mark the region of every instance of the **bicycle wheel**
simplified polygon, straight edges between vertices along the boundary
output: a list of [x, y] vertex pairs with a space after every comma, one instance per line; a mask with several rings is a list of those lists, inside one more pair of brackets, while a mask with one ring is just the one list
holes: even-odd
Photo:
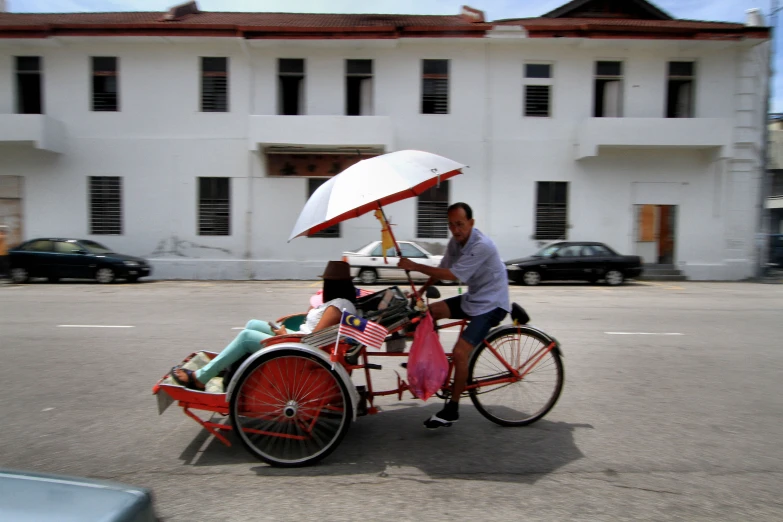
[[[469, 383], [485, 384], [469, 390], [470, 399], [481, 414], [490, 420], [502, 426], [521, 426], [530, 424], [540, 419], [550, 411], [557, 401], [562, 390], [564, 378], [564, 370], [560, 355], [555, 349], [542, 354], [541, 350], [549, 345], [550, 341], [543, 336], [534, 332], [505, 329], [490, 335], [486, 340], [492, 347], [497, 355], [483, 343], [473, 352], [469, 365]], [[504, 363], [525, 374], [521, 379], [515, 379]], [[512, 379], [505, 382], [496, 382], [504, 379]]]
[[231, 420], [234, 430], [248, 451], [269, 464], [280, 467], [296, 467], [314, 463], [330, 454], [338, 445], [346, 433], [352, 418], [352, 404], [346, 387], [341, 378], [318, 356], [295, 350], [287, 350], [272, 353], [255, 361], [242, 373], [230, 403]]

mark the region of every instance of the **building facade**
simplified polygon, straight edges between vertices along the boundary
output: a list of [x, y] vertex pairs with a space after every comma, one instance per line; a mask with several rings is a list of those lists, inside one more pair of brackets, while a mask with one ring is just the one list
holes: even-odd
[[364, 157], [404, 149], [426, 150], [470, 165], [462, 174], [417, 199], [399, 202], [386, 209], [399, 239], [446, 244], [445, 207], [462, 200], [473, 206], [477, 227], [492, 237], [505, 258], [529, 255], [544, 241], [561, 238], [606, 242], [620, 252], [641, 254], [647, 263], [673, 264], [691, 279], [738, 280], [755, 274], [764, 103], [767, 95], [769, 31], [752, 20], [749, 25], [675, 20], [646, 1], [577, 0], [539, 18], [489, 22], [479, 10], [467, 8], [455, 16], [335, 15], [200, 12], [194, 2], [177, 6], [167, 13], [0, 14], [0, 217], [19, 240], [46, 235], [84, 237], [151, 260], [156, 277], [195, 279], [307, 279], [315, 277], [326, 262], [381, 236], [372, 215], [353, 220], [313, 237], [286, 241], [300, 210], [318, 184]]

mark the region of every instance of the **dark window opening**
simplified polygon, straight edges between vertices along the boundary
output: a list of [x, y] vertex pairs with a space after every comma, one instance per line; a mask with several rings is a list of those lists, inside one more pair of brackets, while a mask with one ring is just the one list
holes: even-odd
[[525, 116], [530, 117], [550, 117], [550, 86], [542, 85], [525, 85]]
[[199, 177], [198, 235], [203, 236], [230, 236], [230, 178], [222, 177]]
[[448, 238], [448, 222], [447, 211], [449, 204], [449, 180], [441, 182], [439, 188], [437, 185], [430, 188], [418, 196], [417, 207], [417, 231], [416, 236], [419, 238]]
[[228, 97], [228, 58], [224, 57], [201, 57], [201, 112], [228, 112], [229, 108]]
[[[339, 223], [308, 236], [308, 237], [319, 238], [337, 238], [341, 237], [341, 229]], [[328, 181], [329, 178], [325, 179], [321, 178], [308, 178], [308, 199], [312, 196], [319, 187]]]
[[537, 195], [534, 239], [546, 240], [567, 239], [567, 208], [568, 182], [537, 182]]
[[668, 62], [667, 109], [666, 118], [692, 118], [694, 114], [694, 62]]
[[24, 114], [43, 114], [41, 57], [35, 56], [17, 56], [16, 61], [17, 93], [17, 113]]
[[426, 59], [422, 61], [422, 103], [421, 110], [422, 114], [449, 114], [449, 60], [436, 60]]
[[118, 98], [118, 65], [116, 57], [92, 57], [92, 111], [119, 111]]
[[90, 176], [89, 190], [90, 212], [90, 235], [122, 235], [122, 177], [109, 176]]
[[278, 108], [278, 114], [283, 115], [298, 115], [303, 113], [304, 103], [304, 59], [278, 59], [278, 77], [279, 85]]
[[525, 64], [525, 78], [551, 78], [551, 64]]
[[356, 60], [350, 59], [346, 61], [346, 115], [373, 115], [373, 101], [372, 97], [373, 93], [373, 60]]
[[622, 117], [622, 62], [616, 62], [600, 61], [596, 63], [595, 78], [594, 101], [594, 117]]

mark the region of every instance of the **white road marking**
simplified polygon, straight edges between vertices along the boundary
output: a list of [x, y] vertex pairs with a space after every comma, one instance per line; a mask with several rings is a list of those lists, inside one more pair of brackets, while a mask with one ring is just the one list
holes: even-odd
[[605, 332], [605, 334], [610, 335], [647, 335], [670, 336], [681, 336], [686, 335], [682, 333], [668, 332], [662, 332], [664, 333], [658, 332]]
[[55, 408], [51, 408], [52, 407], [48, 408], [45, 408], [41, 411], [44, 412], [45, 412], [53, 410]]
[[57, 325], [58, 327], [73, 328], [132, 328], [136, 326], [118, 325]]

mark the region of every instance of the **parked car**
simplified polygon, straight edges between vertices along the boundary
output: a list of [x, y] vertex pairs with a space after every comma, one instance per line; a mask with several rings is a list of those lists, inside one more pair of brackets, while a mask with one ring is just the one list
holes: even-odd
[[[405, 278], [405, 272], [397, 267], [399, 259], [394, 248], [387, 249], [387, 264], [384, 261], [381, 241], [374, 241], [353, 252], [343, 252], [342, 260], [351, 264], [351, 273], [353, 277], [358, 277], [363, 284], [372, 284], [381, 279], [394, 279]], [[443, 256], [432, 254], [416, 243], [407, 241], [398, 241], [403, 257], [409, 258], [418, 263], [437, 267]], [[418, 280], [427, 279], [427, 276], [418, 272], [411, 272], [412, 278]]]
[[83, 521], [126, 522], [153, 522], [158, 520], [154, 510], [152, 493], [148, 489], [107, 481], [65, 476], [0, 469], [0, 520], [9, 521], [29, 521], [41, 522], [75, 520]]
[[25, 242], [9, 251], [10, 271], [12, 280], [17, 283], [23, 283], [34, 277], [46, 277], [53, 283], [62, 278], [94, 279], [100, 283], [110, 283], [119, 278], [135, 283], [140, 277], [150, 276], [151, 268], [146, 260], [138, 257], [115, 253], [111, 249], [92, 240], [57, 238], [37, 238]]
[[620, 255], [605, 244], [596, 242], [574, 242], [560, 241], [545, 246], [535, 254], [529, 257], [505, 261], [510, 281], [530, 285], [538, 285], [541, 281], [562, 280], [579, 280], [593, 282], [603, 280], [610, 285], [618, 285], [623, 283], [625, 279], [638, 277], [642, 272], [642, 259], [638, 256]]

